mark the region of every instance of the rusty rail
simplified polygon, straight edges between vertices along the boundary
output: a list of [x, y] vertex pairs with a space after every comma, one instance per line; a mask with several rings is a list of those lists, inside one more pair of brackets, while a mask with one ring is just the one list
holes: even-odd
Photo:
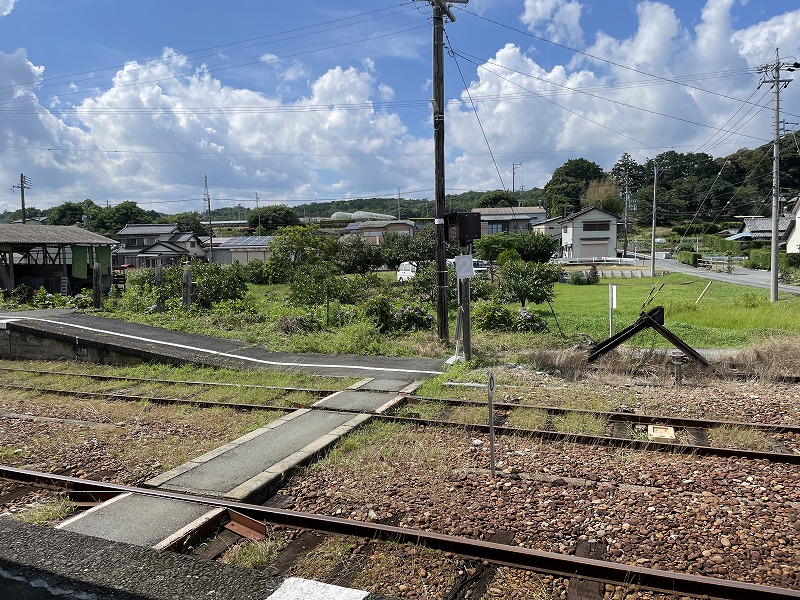
[[651, 569], [587, 558], [559, 554], [424, 531], [339, 518], [179, 493], [107, 483], [49, 474], [2, 466], [0, 472], [2, 478], [93, 492], [110, 491], [136, 493], [143, 495], [204, 504], [236, 511], [250, 517], [286, 526], [401, 543], [415, 543], [434, 549], [490, 562], [499, 565], [568, 577], [580, 577], [617, 585], [635, 585], [661, 593], [706, 596], [731, 600], [780, 600], [800, 598], [800, 590], [796, 590]]

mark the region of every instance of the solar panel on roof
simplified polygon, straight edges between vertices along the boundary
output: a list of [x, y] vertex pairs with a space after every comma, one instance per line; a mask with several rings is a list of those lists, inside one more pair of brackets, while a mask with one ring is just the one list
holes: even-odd
[[245, 237], [237, 237], [231, 238], [222, 243], [219, 247], [250, 247], [267, 246], [272, 240], [272, 236], [247, 236]]

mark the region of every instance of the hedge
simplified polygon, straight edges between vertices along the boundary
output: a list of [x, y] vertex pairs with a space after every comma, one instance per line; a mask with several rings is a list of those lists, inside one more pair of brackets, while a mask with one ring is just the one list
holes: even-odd
[[[759, 268], [767, 270], [771, 270], [771, 249], [767, 248], [761, 249], [751, 249], [749, 252], [749, 258], [748, 263], [751, 268]], [[788, 254], [784, 252], [779, 252], [778, 260], [779, 266], [778, 265], [779, 272], [784, 272], [791, 268], [796, 268], [800, 267], [800, 253]]]
[[684, 264], [687, 264], [694, 267], [697, 267], [698, 261], [702, 255], [696, 252], [680, 251], [678, 255], [678, 261]]

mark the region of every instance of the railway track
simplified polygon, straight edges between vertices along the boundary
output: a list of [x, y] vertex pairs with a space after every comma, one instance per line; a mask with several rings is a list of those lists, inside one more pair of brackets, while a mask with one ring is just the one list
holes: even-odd
[[[495, 434], [525, 436], [550, 441], [625, 448], [647, 451], [730, 457], [735, 456], [778, 463], [800, 464], [800, 426], [787, 424], [755, 423], [740, 421], [704, 419], [614, 411], [601, 411], [513, 402], [495, 402]], [[44, 371], [4, 367], [0, 372], [18, 372], [30, 378], [24, 383], [4, 383], [6, 388], [73, 397], [212, 408], [221, 407], [237, 410], [276, 410], [288, 412], [298, 408], [327, 409], [311, 406], [313, 402], [335, 392], [331, 390], [260, 385], [86, 374], [63, 371]], [[483, 432], [489, 432], [487, 402], [446, 398], [429, 398], [405, 395], [391, 414], [373, 414], [374, 418], [434, 427], [467, 428]], [[762, 435], [765, 448], [758, 449], [714, 446], [709, 443], [709, 431], [722, 428], [757, 431]], [[54, 377], [112, 382], [123, 391], [90, 391], [76, 389], [45, 387], [36, 384], [36, 377]], [[266, 401], [239, 402], [201, 399], [200, 394], [210, 388], [223, 389], [234, 395], [244, 390], [267, 396]], [[595, 429], [600, 424], [601, 432], [568, 431], [559, 428], [559, 420], [568, 415], [591, 419]], [[510, 417], [521, 413], [536, 413], [540, 427], [509, 426]], [[158, 395], [160, 386], [167, 389], [180, 385], [186, 397], [173, 397]], [[435, 417], [423, 418], [422, 413], [432, 406], [437, 411]], [[130, 393], [137, 386], [148, 386], [147, 393]], [[465, 409], [474, 411], [464, 418], [458, 414]], [[303, 395], [304, 402], [292, 400], [292, 395]], [[477, 418], [485, 413], [482, 423]]]
[[[206, 523], [206, 530], [194, 533], [198, 539], [217, 526], [254, 540], [266, 535], [268, 524], [297, 530], [293, 557], [276, 558], [272, 569], [279, 572], [303, 554], [298, 545], [306, 547], [322, 542], [313, 537], [319, 533], [326, 535], [339, 534], [353, 536], [363, 541], [358, 548], [361, 556], [367, 555], [371, 546], [390, 541], [394, 548], [399, 544], [410, 544], [409, 548], [424, 547], [479, 562], [470, 564], [500, 566], [568, 578], [575, 584], [581, 580], [648, 590], [669, 595], [687, 595], [738, 600], [752, 599], [777, 600], [800, 598], [800, 590], [789, 589], [628, 565], [587, 557], [539, 551], [506, 544], [511, 539], [500, 531], [490, 540], [470, 539], [382, 523], [372, 523], [290, 510], [273, 506], [263, 506], [135, 487], [0, 466], [0, 477], [24, 485], [63, 490], [76, 498], [98, 500], [115, 494], [132, 493], [203, 504], [224, 509], [224, 518], [218, 523]], [[465, 577], [456, 580], [453, 598], [462, 598], [471, 585], [469, 579], [484, 587], [493, 574], [491, 570], [464, 566]], [[419, 569], [419, 561], [412, 561]]]

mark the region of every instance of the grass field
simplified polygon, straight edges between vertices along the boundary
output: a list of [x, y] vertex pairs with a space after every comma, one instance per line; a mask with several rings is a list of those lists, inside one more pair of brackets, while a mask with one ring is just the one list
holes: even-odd
[[[633, 279], [603, 279], [600, 284], [579, 286], [564, 284], [556, 284], [556, 298], [553, 305], [559, 324], [567, 336], [582, 333], [596, 340], [609, 336], [609, 315], [608, 284], [617, 285], [617, 308], [614, 312], [614, 332], [618, 331], [634, 322], [642, 311], [658, 306], [665, 307], [665, 326], [689, 344], [698, 347], [741, 347], [773, 335], [800, 334], [800, 298], [788, 295], [782, 296], [777, 303], [769, 303], [769, 291], [714, 281], [698, 301], [709, 281], [700, 278], [681, 274], [671, 274], [665, 277]], [[649, 334], [641, 334], [630, 341], [632, 345], [651, 344]], [[541, 311], [551, 326], [555, 330], [555, 319]], [[669, 345], [666, 341], [655, 340], [657, 346]], [[644, 307], [652, 293], [655, 297]]]

